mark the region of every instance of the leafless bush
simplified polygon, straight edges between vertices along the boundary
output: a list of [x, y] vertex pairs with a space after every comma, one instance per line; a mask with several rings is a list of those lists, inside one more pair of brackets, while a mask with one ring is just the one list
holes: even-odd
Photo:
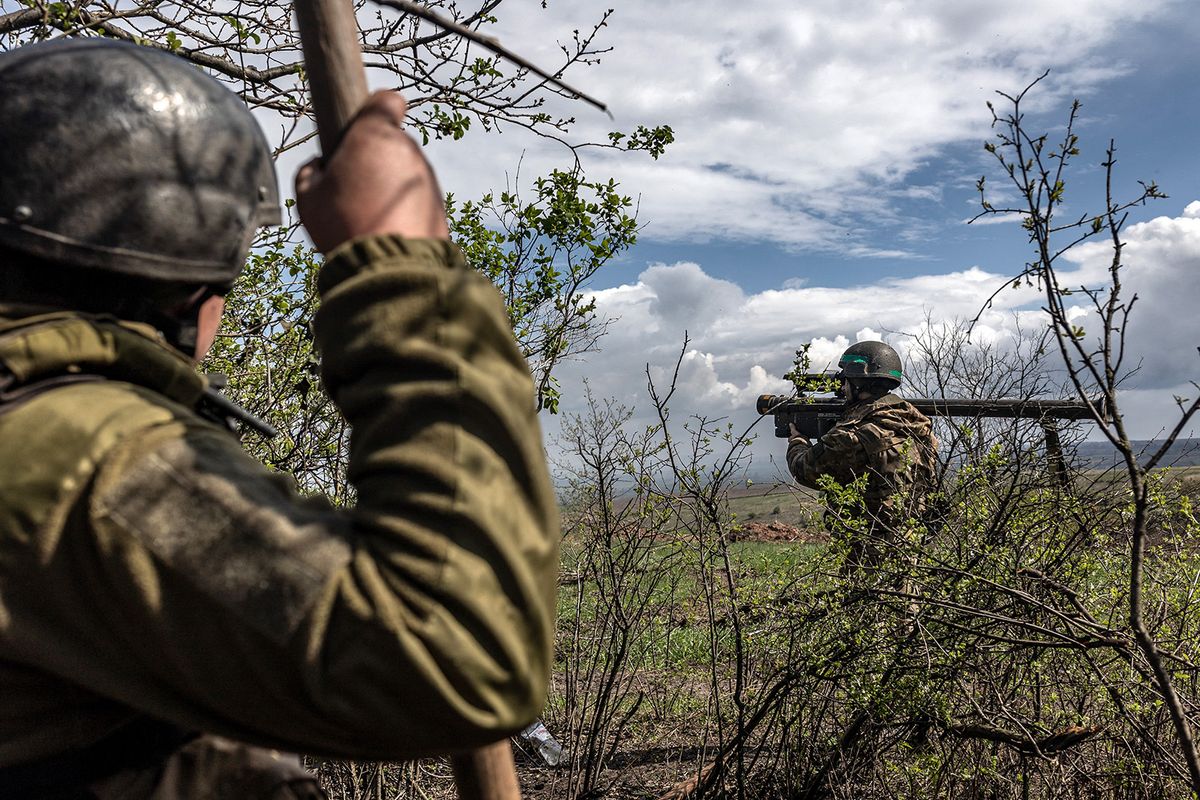
[[561, 439], [570, 456], [564, 539], [564, 582], [569, 586], [570, 610], [560, 622], [561, 710], [571, 762], [565, 788], [571, 797], [594, 792], [609, 760], [627, 733], [629, 723], [642, 707], [646, 691], [638, 677], [652, 670], [654, 652], [661, 649], [671, 629], [657, 624], [658, 602], [675, 595], [680, 553], [668, 510], [661, 505], [652, 482], [662, 453], [652, 430], [631, 434], [625, 429], [632, 413], [616, 404], [598, 401], [588, 392], [586, 413], [566, 419]]

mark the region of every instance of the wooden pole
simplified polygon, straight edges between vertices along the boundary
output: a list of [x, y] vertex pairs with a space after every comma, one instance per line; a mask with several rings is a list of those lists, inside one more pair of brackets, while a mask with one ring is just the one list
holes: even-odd
[[305, 68], [322, 151], [326, 155], [332, 154], [349, 122], [367, 100], [368, 92], [353, 6], [350, 0], [295, 0], [295, 11], [305, 59]]
[[511, 746], [506, 739], [494, 744], [452, 757], [451, 761], [459, 798], [477, 800], [520, 800], [520, 790], [514, 764]]
[[[322, 151], [326, 155], [332, 154], [338, 145], [345, 129], [368, 98], [368, 90], [352, 0], [295, 0], [295, 11], [305, 59], [305, 68]], [[460, 800], [521, 800], [510, 743], [504, 740], [451, 758]]]

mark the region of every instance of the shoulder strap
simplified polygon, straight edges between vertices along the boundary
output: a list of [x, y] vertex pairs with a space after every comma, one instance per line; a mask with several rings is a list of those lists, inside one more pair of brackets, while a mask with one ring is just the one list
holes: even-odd
[[88, 374], [63, 374], [32, 383], [24, 384], [11, 388], [14, 382], [13, 376], [0, 364], [0, 416], [33, 398], [47, 391], [64, 386], [106, 380], [103, 376]]
[[[238, 430], [238, 423], [266, 438], [272, 438], [279, 434], [275, 428], [227, 398], [215, 387], [206, 388], [194, 409], [202, 417], [223, 426], [235, 434]], [[108, 380], [105, 376], [97, 374], [63, 374], [10, 388], [14, 382], [12, 375], [0, 363], [0, 416], [43, 393], [64, 386]]]

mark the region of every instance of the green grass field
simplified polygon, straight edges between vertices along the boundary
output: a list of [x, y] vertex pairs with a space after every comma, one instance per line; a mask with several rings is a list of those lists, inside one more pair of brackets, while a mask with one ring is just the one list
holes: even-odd
[[794, 486], [778, 485], [753, 486], [732, 490], [728, 496], [730, 511], [737, 522], [744, 523], [750, 521], [775, 522], [802, 529], [808, 529], [821, 526], [821, 507], [815, 493]]

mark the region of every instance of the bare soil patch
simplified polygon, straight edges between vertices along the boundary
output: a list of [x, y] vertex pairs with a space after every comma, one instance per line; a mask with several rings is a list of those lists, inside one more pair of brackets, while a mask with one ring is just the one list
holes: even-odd
[[805, 544], [824, 543], [828, 541], [828, 533], [823, 530], [814, 530], [810, 528], [797, 526], [779, 521], [749, 521], [740, 525], [739, 529], [731, 534], [731, 538], [735, 541], [747, 541], [793, 543]]

